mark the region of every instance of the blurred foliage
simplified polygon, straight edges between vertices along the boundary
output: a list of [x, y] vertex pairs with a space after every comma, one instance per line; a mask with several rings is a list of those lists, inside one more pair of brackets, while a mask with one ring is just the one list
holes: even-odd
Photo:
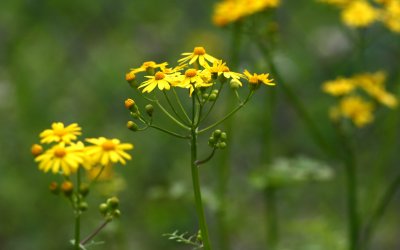
[[[106, 243], [95, 249], [187, 249], [167, 240], [162, 234], [176, 230], [194, 232], [198, 231], [192, 202], [190, 176], [186, 144], [154, 131], [134, 134], [124, 127], [128, 116], [123, 106], [126, 97], [138, 97], [123, 79], [130, 67], [136, 67], [146, 60], [174, 62], [179, 53], [189, 51], [196, 45], [203, 45], [210, 54], [227, 60], [231, 32], [229, 28], [220, 29], [211, 25], [211, 13], [215, 1], [163, 1], [159, 0], [141, 1], [99, 1], [1, 0], [0, 5], [0, 155], [0, 249], [68, 249], [68, 240], [72, 238], [73, 216], [66, 204], [48, 192], [48, 186], [55, 176], [38, 172], [29, 151], [31, 145], [38, 141], [37, 133], [56, 121], [80, 123], [88, 137], [101, 134], [107, 137], [123, 138], [135, 144], [132, 163], [115, 169], [124, 181], [115, 184], [117, 189], [124, 188], [120, 195], [122, 216], [120, 222], [112, 223], [97, 237]], [[312, 141], [302, 123], [277, 90], [276, 95], [278, 102], [273, 116], [272, 145], [263, 145], [261, 138], [266, 134], [263, 113], [268, 102], [266, 89], [256, 94], [252, 102], [233, 120], [234, 132], [229, 138], [229, 145], [232, 149], [232, 176], [228, 191], [230, 209], [228, 217], [235, 249], [264, 250], [265, 242], [264, 207], [262, 194], [248, 182], [248, 175], [260, 167], [265, 149], [269, 147], [269, 157], [281, 155], [288, 159], [295, 155], [303, 154], [326, 161], [337, 174], [333, 182], [313, 182], [280, 191], [279, 210], [282, 215], [282, 246], [286, 249], [342, 249], [345, 230], [345, 218], [342, 181], [343, 172], [337, 159], [328, 159]], [[332, 145], [337, 143], [327, 116], [330, 100], [319, 90], [323, 81], [341, 75], [349, 75], [358, 69], [353, 63], [356, 59], [352, 42], [353, 32], [341, 25], [335, 9], [310, 0], [284, 1], [277, 14], [281, 36], [277, 38], [276, 61], [282, 73], [295, 90]], [[359, 165], [361, 214], [368, 214], [388, 181], [398, 170], [399, 130], [399, 111], [379, 110], [376, 123], [358, 133], [360, 158]], [[399, 94], [399, 37], [373, 26], [367, 36], [369, 43], [365, 68], [372, 70], [385, 69], [389, 75], [389, 88]], [[398, 198], [391, 206], [382, 223], [375, 242], [380, 249], [396, 249], [400, 247], [396, 234], [400, 220], [397, 212], [399, 204]], [[252, 68], [268, 72], [268, 67], [248, 39], [244, 39], [241, 47], [240, 70], [252, 63]], [[203, 167], [202, 179], [208, 194], [210, 207], [218, 205], [218, 201], [213, 202], [216, 183], [215, 177], [218, 159], [214, 159]], [[288, 170], [300, 164], [302, 173], [309, 173], [308, 165], [317, 167], [316, 163], [306, 164], [298, 160], [278, 160], [272, 166], [276, 166], [278, 176]], [[83, 235], [97, 226], [101, 217], [96, 207], [89, 207], [91, 216], [83, 219]], [[212, 222], [216, 215], [209, 208], [212, 240], [218, 241]], [[200, 141], [200, 155], [208, 153], [206, 138]], [[380, 152], [381, 148], [389, 144], [394, 146]], [[93, 201], [101, 201], [104, 197], [93, 197]], [[138, 104], [145, 105], [145, 100], [137, 99]]]

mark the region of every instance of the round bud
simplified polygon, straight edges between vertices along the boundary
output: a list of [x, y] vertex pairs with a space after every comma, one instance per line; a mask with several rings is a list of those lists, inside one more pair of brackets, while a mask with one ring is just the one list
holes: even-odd
[[124, 106], [127, 108], [125, 109], [132, 110], [135, 106], [135, 101], [132, 99], [129, 98], [124, 101]]
[[216, 138], [220, 138], [220, 137], [222, 133], [222, 131], [218, 129], [213, 132], [213, 136]]
[[222, 132], [220, 138], [223, 142], [224, 141], [227, 139], [227, 135], [226, 132]]
[[239, 80], [235, 79], [232, 79], [230, 82], [230, 87], [233, 89], [237, 89], [242, 86], [242, 84]]
[[105, 215], [108, 211], [108, 207], [106, 203], [101, 203], [99, 206], [99, 210], [102, 215]]
[[32, 144], [31, 151], [32, 155], [36, 157], [36, 156], [40, 155], [43, 151], [43, 147], [42, 146], [38, 144], [34, 144], [33, 146]]
[[60, 193], [60, 189], [58, 183], [56, 182], [51, 182], [49, 186], [49, 190], [54, 194], [58, 195]]
[[114, 196], [115, 197], [112, 197], [108, 199], [107, 200], [107, 204], [110, 209], [114, 210], [118, 208], [119, 204], [119, 200], [118, 198]]
[[204, 93], [202, 96], [204, 97], [202, 98], [206, 100], [207, 98], [208, 100], [209, 94], [208, 93]]
[[64, 194], [64, 195], [68, 197], [72, 195], [74, 187], [73, 188], [73, 183], [69, 181], [64, 181], [61, 185], [61, 190]]
[[217, 95], [213, 93], [209, 95], [209, 99], [207, 100], [211, 101], [211, 102], [216, 100], [217, 96]]
[[119, 218], [121, 214], [120, 210], [119, 209], [115, 209], [117, 210], [114, 210], [113, 215], [114, 217]]
[[219, 143], [218, 148], [222, 149], [226, 148], [227, 144], [224, 142], [219, 142], [218, 145]]
[[212, 92], [212, 94], [218, 95], [219, 92], [218, 89], [214, 89]]
[[134, 119], [138, 119], [139, 117], [139, 112], [131, 112], [130, 114]]
[[153, 114], [154, 108], [152, 104], [147, 104], [145, 107], [146, 113], [151, 117]]
[[86, 196], [89, 192], [89, 185], [85, 183], [82, 183], [79, 188], [79, 192], [82, 196]]
[[79, 210], [84, 211], [86, 211], [88, 209], [88, 205], [87, 202], [82, 202], [84, 201], [80, 202], [79, 206]]
[[138, 126], [135, 122], [131, 121], [128, 121], [126, 125], [128, 129], [130, 129], [132, 131], [136, 131], [138, 130]]
[[135, 82], [134, 81], [136, 77], [135, 73], [132, 71], [128, 73], [125, 75], [126, 82], [127, 81], [129, 83]]

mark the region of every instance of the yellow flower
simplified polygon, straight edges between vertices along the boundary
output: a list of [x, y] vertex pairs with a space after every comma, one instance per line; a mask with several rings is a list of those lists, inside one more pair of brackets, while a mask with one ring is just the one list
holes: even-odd
[[60, 142], [71, 143], [71, 141], [76, 140], [78, 135], [81, 135], [81, 129], [76, 122], [65, 127], [63, 123], [59, 122], [56, 122], [52, 124], [52, 129], [47, 129], [45, 130], [40, 134], [41, 142], [42, 143]]
[[166, 62], [158, 64], [156, 62], [152, 61], [146, 61], [138, 68], [134, 68], [127, 74], [135, 74], [140, 72], [151, 71], [157, 68], [163, 69], [164, 68], [169, 64]]
[[392, 1], [387, 1], [386, 5], [384, 7], [382, 18], [383, 23], [392, 31], [398, 33], [400, 33], [400, 1], [394, 0], [390, 0]]
[[201, 66], [205, 67], [208, 66], [207, 60], [208, 61], [212, 63], [217, 59], [210, 55], [206, 53], [206, 50], [202, 47], [195, 47], [192, 53], [188, 52], [186, 53], [182, 53], [182, 55], [186, 57], [184, 57], [178, 60], [178, 61], [181, 65], [187, 62], [190, 65], [196, 62], [198, 62]]
[[323, 84], [323, 91], [333, 96], [339, 96], [343, 95], [348, 94], [354, 90], [355, 88], [355, 86], [351, 80], [346, 78], [338, 78], [338, 79], [331, 81], [327, 81], [324, 83]]
[[91, 169], [88, 172], [87, 170], [87, 175], [89, 180], [94, 180], [105, 181], [110, 180], [113, 178], [114, 174], [114, 169], [111, 165], [108, 165], [104, 166], [96, 166]]
[[354, 124], [358, 127], [362, 127], [369, 123], [370, 123], [374, 120], [373, 113], [374, 107], [372, 103], [365, 101], [360, 97], [356, 96], [349, 96], [342, 99], [339, 104], [339, 108], [341, 116], [351, 119]]
[[180, 81], [180, 82], [175, 86], [185, 88], [189, 88], [190, 96], [191, 96], [195, 89], [203, 87], [208, 87], [212, 85], [212, 83], [208, 83], [209, 79], [210, 81], [210, 76], [204, 72], [194, 69], [190, 69], [186, 70], [185, 75], [182, 75]]
[[270, 74], [259, 74], [253, 73], [252, 75], [249, 71], [245, 70], [244, 73], [244, 74], [247, 78], [248, 82], [253, 85], [258, 85], [262, 83], [267, 84], [265, 85], [270, 85], [272, 86], [276, 84], [271, 81], [273, 81], [272, 79], [268, 79], [269, 75]]
[[47, 173], [50, 169], [54, 174], [61, 173], [67, 176], [74, 172], [78, 169], [79, 165], [84, 162], [84, 145], [80, 142], [66, 146], [65, 143], [61, 142], [35, 158], [35, 162], [39, 162], [39, 169]]
[[[230, 69], [225, 65], [227, 64], [221, 61], [223, 60], [218, 60], [214, 61], [212, 66], [208, 66], [206, 67], [207, 71], [211, 73], [212, 75], [216, 75], [218, 76], [222, 75], [227, 79], [234, 79], [238, 80], [241, 78], [244, 78], [244, 75], [240, 73], [230, 71]], [[240, 82], [239, 80], [240, 85], [241, 86], [242, 86]]]
[[145, 77], [150, 79], [142, 83], [139, 87], [140, 88], [144, 88], [142, 92], [146, 92], [150, 93], [156, 87], [157, 87], [161, 90], [165, 90], [163, 89], [169, 90], [171, 85], [171, 83], [173, 80], [169, 75], [159, 71], [153, 76], [147, 76]]
[[94, 145], [86, 147], [86, 154], [94, 161], [104, 166], [106, 166], [110, 164], [119, 162], [125, 165], [127, 160], [131, 160], [131, 156], [124, 151], [127, 150], [133, 149], [133, 145], [129, 143], [122, 143], [117, 139], [109, 139], [102, 137], [97, 138], [90, 138], [85, 140]]
[[351, 27], [355, 27], [357, 28], [362, 27], [366, 27], [370, 25], [378, 19], [379, 15], [377, 10], [370, 4], [367, 1], [363, 0], [356, 0], [346, 5], [342, 12], [342, 19], [345, 24]]

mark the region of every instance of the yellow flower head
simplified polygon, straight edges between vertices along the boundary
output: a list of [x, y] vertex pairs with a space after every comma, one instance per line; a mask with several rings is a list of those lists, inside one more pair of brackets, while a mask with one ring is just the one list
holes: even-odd
[[370, 25], [378, 19], [379, 15], [377, 10], [370, 4], [367, 1], [363, 0], [356, 0], [346, 5], [342, 12], [342, 19], [345, 24], [351, 27], [355, 27], [358, 28], [362, 27], [366, 27]]
[[185, 75], [182, 75], [180, 81], [176, 86], [179, 87], [185, 88], [189, 88], [190, 96], [191, 96], [195, 89], [203, 87], [208, 87], [212, 85], [212, 83], [208, 83], [208, 82], [210, 78], [209, 72], [205, 72], [198, 70], [191, 68], [193, 69], [190, 69], [186, 70]]
[[149, 72], [158, 68], [162, 69], [161, 70], [165, 68], [168, 64], [167, 62], [162, 63], [158, 64], [156, 62], [152, 61], [146, 61], [138, 68], [134, 68], [127, 74], [135, 74], [141, 72], [145, 72], [145, 71]]
[[125, 165], [127, 160], [131, 160], [131, 156], [124, 151], [127, 150], [133, 149], [133, 145], [129, 143], [122, 143], [117, 139], [109, 139], [102, 137], [97, 138], [90, 138], [85, 140], [94, 145], [86, 147], [86, 154], [94, 161], [104, 166], [106, 166], [110, 164], [119, 162]]
[[272, 79], [268, 79], [269, 75], [270, 74], [259, 74], [253, 73], [252, 75], [249, 71], [245, 70], [244, 73], [245, 77], [246, 76], [249, 83], [249, 84], [254, 85], [258, 85], [262, 83], [266, 84], [267, 85], [272, 85], [270, 86], [276, 85], [274, 84]]
[[[218, 76], [223, 75], [224, 78], [229, 79], [234, 79], [238, 80], [241, 78], [244, 78], [244, 75], [240, 73], [230, 71], [229, 67], [226, 66], [226, 63], [222, 62], [222, 60], [217, 60], [215, 61], [214, 61], [212, 66], [208, 66], [206, 67], [207, 71], [211, 73], [212, 75], [216, 75]], [[241, 86], [242, 86], [240, 82], [239, 80], [240, 85]]]
[[208, 65], [207, 61], [208, 61], [212, 63], [217, 59], [210, 55], [206, 53], [206, 50], [202, 47], [195, 47], [192, 53], [188, 52], [184, 53], [181, 54], [186, 57], [184, 57], [178, 60], [179, 64], [181, 64], [181, 65], [187, 62], [190, 65], [196, 62], [197, 62], [203, 67], [209, 66]]
[[353, 83], [350, 79], [344, 78], [338, 78], [338, 79], [331, 81], [326, 81], [323, 85], [322, 87], [324, 92], [329, 94], [333, 96], [340, 96], [348, 94], [354, 90], [356, 86]]
[[63, 123], [59, 122], [56, 122], [51, 125], [52, 129], [46, 129], [40, 134], [41, 142], [42, 143], [61, 142], [70, 143], [75, 140], [76, 140], [78, 135], [81, 135], [81, 129], [76, 122], [65, 127]]
[[43, 148], [42, 146], [38, 144], [34, 144], [33, 146], [32, 144], [31, 151], [31, 152], [33, 156], [37, 156], [41, 154], [43, 152]]
[[169, 90], [172, 82], [174, 79], [170, 78], [172, 77], [160, 71], [159, 71], [153, 76], [147, 76], [145, 77], [150, 79], [142, 83], [139, 87], [140, 88], [144, 88], [143, 91], [143, 92], [147, 92], [149, 93], [157, 87], [161, 90], [165, 90], [163, 89]]
[[356, 96], [349, 96], [342, 99], [339, 104], [339, 112], [341, 116], [352, 120], [353, 123], [358, 127], [362, 127], [372, 122], [374, 118], [373, 113], [374, 107], [372, 103], [365, 101], [360, 97]]
[[396, 0], [391, 0], [384, 3], [386, 3], [384, 7], [382, 16], [382, 20], [385, 26], [389, 28], [392, 32], [400, 33], [400, 1]]
[[35, 162], [39, 162], [39, 169], [45, 172], [52, 170], [53, 174], [61, 173], [64, 175], [68, 176], [72, 173], [76, 172], [80, 164], [84, 163], [84, 147], [83, 143], [79, 142], [75, 144], [66, 145], [62, 142], [54, 146], [35, 158]]

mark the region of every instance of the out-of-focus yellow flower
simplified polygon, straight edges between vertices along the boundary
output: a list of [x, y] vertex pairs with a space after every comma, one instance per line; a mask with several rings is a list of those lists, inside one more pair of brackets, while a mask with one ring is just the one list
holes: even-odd
[[120, 162], [125, 165], [127, 160], [131, 160], [131, 156], [124, 151], [133, 149], [133, 145], [129, 143], [122, 143], [117, 139], [109, 139], [102, 137], [98, 138], [89, 138], [85, 140], [93, 145], [91, 146], [87, 146], [85, 151], [88, 156], [96, 162], [104, 166], [114, 163]]
[[190, 65], [196, 62], [197, 62], [203, 67], [209, 66], [208, 65], [207, 61], [212, 63], [216, 60], [218, 60], [216, 58], [206, 53], [206, 49], [205, 51], [204, 47], [195, 47], [193, 51], [194, 52], [187, 52], [181, 54], [184, 56], [184, 57], [178, 60], [178, 61], [181, 65], [186, 63], [187, 61], [189, 65]]
[[348, 4], [354, 0], [319, 0], [319, 2], [325, 3], [338, 6], [341, 7], [347, 4]]
[[254, 73], [252, 74], [247, 70], [245, 70], [244, 73], [245, 77], [246, 76], [249, 83], [250, 84], [254, 85], [258, 85], [262, 83], [266, 84], [267, 85], [273, 86], [276, 84], [272, 82], [274, 81], [273, 80], [268, 78], [269, 76], [269, 74], [258, 74]]
[[347, 96], [342, 99], [339, 104], [339, 112], [341, 116], [351, 119], [354, 124], [358, 127], [362, 127], [372, 122], [374, 118], [373, 113], [374, 107], [371, 102], [364, 101], [361, 97], [357, 96]]
[[158, 68], [162, 69], [161, 70], [165, 68], [168, 64], [167, 62], [161, 63], [159, 64], [153, 61], [145, 61], [140, 67], [131, 69], [131, 71], [127, 74], [135, 74], [140, 72], [144, 72], [146, 71], [148, 72], [154, 70]]
[[171, 82], [174, 80], [169, 75], [159, 71], [153, 76], [147, 76], [145, 77], [150, 79], [142, 83], [139, 87], [140, 88], [144, 88], [142, 92], [146, 92], [150, 93], [156, 87], [157, 87], [161, 90], [165, 90], [163, 89], [169, 90], [171, 85]]
[[219, 2], [215, 5], [214, 12], [212, 19], [214, 24], [218, 26], [224, 26], [228, 24], [236, 21], [243, 17], [251, 15], [255, 13], [263, 10], [267, 8], [275, 8], [280, 4], [280, 0], [226, 0]]
[[47, 129], [40, 133], [41, 143], [61, 142], [70, 143], [75, 140], [76, 140], [78, 135], [81, 135], [81, 129], [76, 122], [65, 127], [63, 123], [59, 122], [56, 122], [51, 125], [52, 129]]
[[392, 31], [398, 33], [400, 33], [400, 1], [398, 0], [389, 0], [391, 1], [386, 1], [383, 10], [382, 16], [382, 20], [385, 26], [386, 26]]
[[342, 12], [341, 16], [344, 23], [349, 26], [358, 28], [362, 27], [366, 27], [370, 25], [374, 22], [378, 20], [379, 15], [378, 12], [371, 4], [364, 0], [356, 0], [346, 5]]
[[87, 170], [87, 175], [89, 180], [103, 181], [107, 181], [112, 179], [114, 175], [114, 170], [113, 166], [109, 165], [104, 165], [106, 166], [96, 166], [91, 169], [88, 172]]
[[52, 170], [53, 174], [61, 173], [64, 175], [68, 176], [72, 173], [76, 172], [80, 164], [83, 164], [85, 155], [84, 152], [84, 147], [83, 143], [79, 142], [75, 144], [66, 145], [62, 142], [54, 146], [35, 158], [35, 162], [39, 162], [39, 169], [45, 172]]
[[350, 79], [348, 79], [340, 77], [341, 78], [335, 79], [337, 80], [328, 81], [324, 82], [322, 88], [324, 92], [329, 94], [333, 96], [339, 96], [343, 95], [348, 94], [354, 90], [356, 86], [353, 83]]

